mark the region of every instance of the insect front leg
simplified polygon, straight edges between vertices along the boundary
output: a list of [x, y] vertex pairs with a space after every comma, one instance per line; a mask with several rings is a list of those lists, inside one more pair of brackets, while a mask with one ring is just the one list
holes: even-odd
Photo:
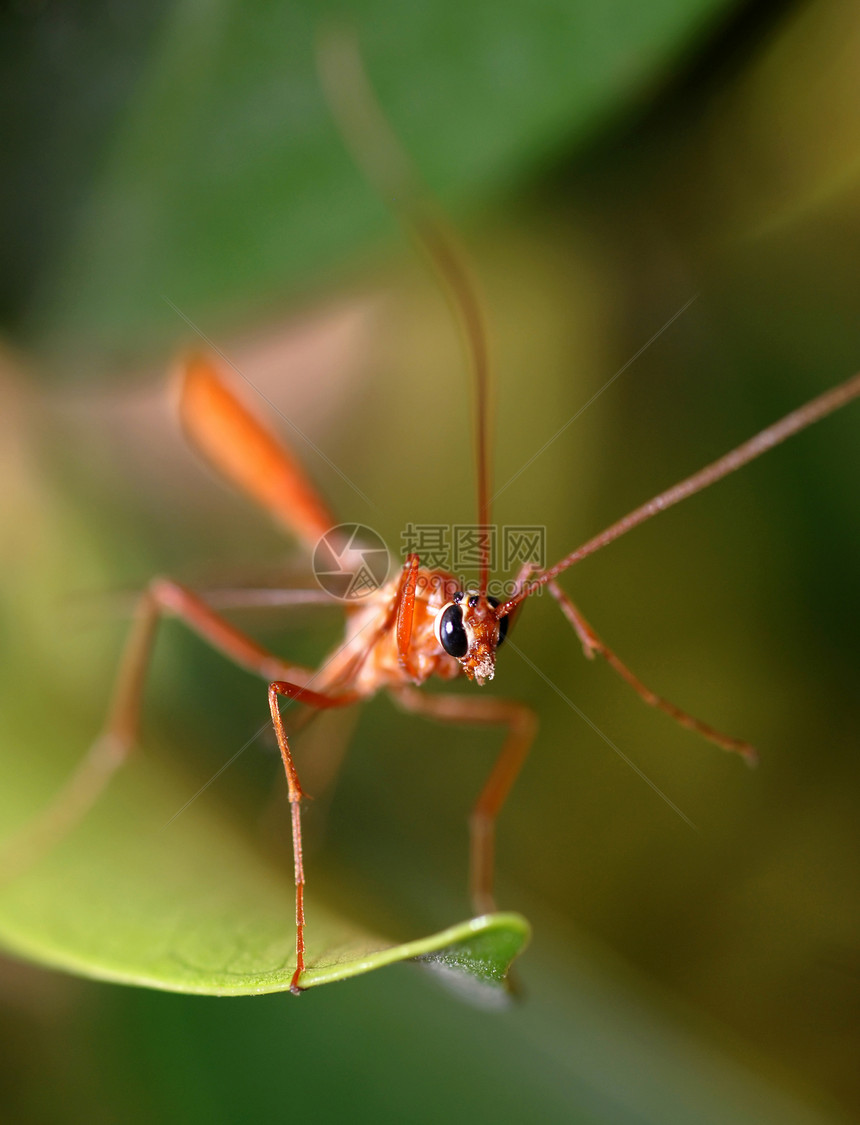
[[664, 712], [682, 726], [693, 731], [726, 751], [738, 753], [752, 766], [757, 762], [757, 752], [750, 743], [724, 734], [679, 708], [647, 688], [602, 640], [574, 604], [556, 582], [552, 581], [548, 585], [551, 594], [558, 602], [564, 614], [574, 629], [583, 647], [585, 655], [591, 659], [596, 655], [602, 656], [613, 669], [618, 674], [628, 683], [645, 703]]
[[470, 886], [472, 905], [476, 913], [489, 913], [496, 909], [493, 893], [495, 826], [497, 818], [526, 758], [537, 731], [537, 716], [525, 704], [499, 699], [449, 695], [428, 695], [411, 688], [402, 688], [392, 695], [405, 710], [442, 722], [475, 725], [491, 725], [507, 727], [507, 736], [493, 768], [473, 808], [470, 820]]
[[413, 627], [417, 576], [420, 557], [416, 554], [409, 554], [402, 572], [396, 600], [396, 638], [400, 665], [414, 682], [420, 682], [420, 676], [414, 664], [410, 650]]
[[289, 989], [295, 994], [301, 993], [300, 978], [304, 968], [304, 955], [305, 951], [304, 934], [305, 921], [303, 900], [305, 881], [303, 859], [300, 808], [301, 801], [304, 796], [294, 763], [278, 702], [279, 695], [300, 701], [318, 709], [346, 706], [356, 701], [357, 696], [353, 693], [331, 696], [306, 689], [299, 685], [282, 681], [270, 682], [268, 695], [271, 714], [284, 767], [288, 787], [290, 803], [296, 896], [296, 966]]
[[175, 617], [233, 662], [269, 681], [284, 678], [307, 681], [312, 673], [306, 669], [286, 663], [262, 648], [210, 608], [198, 595], [169, 579], [157, 578], [152, 581], [138, 601], [132, 625], [122, 655], [110, 705], [102, 732], [59, 793], [24, 829], [5, 844], [0, 852], [0, 883], [22, 872], [64, 838], [82, 819], [98, 799], [115, 773], [131, 753], [138, 733], [141, 703], [152, 646], [158, 621], [163, 616]]

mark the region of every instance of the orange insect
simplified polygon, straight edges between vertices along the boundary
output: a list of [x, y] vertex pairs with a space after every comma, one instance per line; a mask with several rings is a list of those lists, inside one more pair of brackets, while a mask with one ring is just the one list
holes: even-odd
[[[156, 578], [141, 596], [124, 652], [104, 730], [59, 796], [8, 850], [7, 874], [28, 864], [59, 839], [87, 812], [135, 744], [144, 679], [155, 630], [161, 616], [174, 616], [231, 660], [268, 682], [268, 702], [289, 790], [296, 891], [296, 965], [290, 988], [299, 993], [305, 964], [304, 870], [301, 824], [302, 789], [279, 707], [281, 696], [318, 710], [351, 706], [385, 689], [403, 709], [445, 722], [500, 726], [507, 732], [499, 757], [474, 807], [471, 819], [470, 883], [473, 908], [481, 913], [493, 910], [493, 851], [496, 820], [534, 739], [537, 718], [524, 704], [487, 697], [422, 693], [416, 689], [433, 676], [449, 681], [463, 674], [480, 687], [493, 677], [497, 655], [515, 613], [529, 596], [545, 585], [573, 627], [587, 656], [602, 655], [645, 701], [718, 746], [754, 762], [756, 753], [748, 743], [721, 733], [650, 691], [599, 637], [556, 581], [564, 571], [645, 521], [728, 475], [780, 442], [860, 396], [860, 373], [775, 423], [718, 460], [645, 503], [547, 569], [522, 569], [511, 595], [500, 605], [489, 593], [489, 548], [484, 537], [477, 584], [465, 587], [448, 571], [423, 567], [417, 555], [409, 554], [399, 575], [359, 601], [344, 601], [345, 640], [315, 672], [269, 653], [216, 612], [204, 598], [172, 580]], [[337, 523], [291, 454], [242, 401], [210, 355], [194, 353], [181, 364], [180, 417], [189, 439], [225, 477], [293, 533], [311, 552]], [[488, 396], [489, 373], [485, 330], [476, 291], [455, 244], [440, 221], [419, 200], [411, 176], [377, 108], [353, 52], [339, 57], [338, 67], [352, 66], [348, 99], [324, 57], [323, 73], [329, 72], [329, 95], [348, 137], [358, 138], [359, 158], [376, 147], [370, 173], [389, 199], [392, 182], [398, 186], [399, 207], [445, 283], [464, 332], [475, 386], [478, 525], [491, 525]]]

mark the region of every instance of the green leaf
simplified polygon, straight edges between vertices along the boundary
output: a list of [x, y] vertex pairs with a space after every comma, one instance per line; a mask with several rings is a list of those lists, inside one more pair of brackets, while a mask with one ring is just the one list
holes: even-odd
[[[37, 321], [61, 339], [125, 349], [184, 334], [186, 328], [162, 298], [166, 296], [214, 335], [313, 285], [391, 226], [390, 219], [354, 166], [331, 120], [315, 70], [313, 44], [325, 17], [317, 4], [175, 4], [165, 17], [114, 132], [108, 135], [98, 171], [83, 169], [85, 197], [74, 236], [44, 280]], [[622, 110], [636, 104], [731, 5], [724, 0], [612, 0], [608, 3], [462, 3], [446, 0], [419, 5], [365, 0], [350, 6], [349, 21], [357, 33], [370, 75], [400, 140], [433, 190], [455, 211], [485, 203], [596, 132]]]
[[[196, 802], [172, 820], [189, 795], [152, 763], [137, 760], [121, 772], [98, 805], [66, 841], [0, 891], [0, 941], [8, 949], [41, 963], [100, 979], [195, 994], [246, 995], [288, 990], [295, 965], [294, 890], [288, 874], [274, 866], [224, 814]], [[310, 896], [307, 906], [306, 988], [344, 979], [402, 960], [418, 958], [438, 964], [482, 987], [503, 988], [508, 968], [528, 939], [529, 924], [516, 914], [493, 914], [466, 921], [429, 936], [397, 944], [359, 926]], [[3, 803], [11, 799], [8, 781]]]

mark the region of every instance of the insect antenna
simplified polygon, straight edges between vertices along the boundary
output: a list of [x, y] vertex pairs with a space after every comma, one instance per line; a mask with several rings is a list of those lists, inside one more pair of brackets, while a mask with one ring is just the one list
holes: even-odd
[[495, 611], [500, 618], [507, 615], [523, 600], [573, 565], [607, 545], [654, 516], [715, 483], [777, 445], [860, 396], [860, 372], [800, 407], [717, 460], [643, 504], [573, 551], [553, 566], [526, 581], [520, 590]]
[[486, 596], [489, 579], [489, 529], [491, 518], [490, 463], [491, 370], [485, 319], [477, 288], [459, 244], [428, 197], [415, 170], [398, 141], [381, 108], [364, 69], [355, 35], [346, 29], [328, 27], [319, 35], [317, 53], [319, 74], [332, 112], [345, 142], [369, 183], [412, 235], [429, 260], [454, 313], [463, 337], [473, 385], [473, 417], [476, 463], [477, 507], [480, 541], [479, 589]]

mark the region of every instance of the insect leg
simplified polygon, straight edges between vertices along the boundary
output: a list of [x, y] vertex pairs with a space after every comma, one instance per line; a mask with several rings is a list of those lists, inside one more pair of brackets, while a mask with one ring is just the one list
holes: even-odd
[[602, 656], [607, 662], [636, 692], [644, 702], [666, 713], [682, 726], [695, 732], [724, 750], [739, 753], [751, 766], [757, 763], [757, 752], [748, 742], [725, 735], [692, 716], [647, 688], [602, 640], [557, 583], [553, 581], [548, 584], [548, 588], [577, 634], [586, 656], [591, 660], [596, 655]]
[[418, 554], [410, 554], [407, 558], [401, 577], [397, 598], [396, 634], [399, 660], [402, 667], [413, 680], [418, 681], [419, 677], [410, 654], [410, 648], [414, 617], [414, 607], [416, 591], [416, 581], [419, 559]]
[[428, 695], [411, 688], [402, 688], [392, 695], [405, 710], [442, 722], [483, 725], [498, 725], [507, 728], [507, 736], [493, 768], [473, 808], [470, 820], [470, 888], [473, 908], [478, 914], [495, 911], [493, 890], [495, 826], [498, 815], [521, 768], [536, 734], [537, 718], [533, 711], [522, 703], [498, 699], [448, 695]]
[[148, 665], [158, 619], [163, 616], [175, 616], [229, 659], [268, 681], [285, 677], [307, 680], [312, 675], [310, 671], [284, 662], [266, 651], [214, 611], [197, 595], [171, 580], [158, 578], [153, 580], [138, 601], [131, 629], [123, 651], [110, 705], [102, 732], [59, 793], [23, 830], [6, 843], [0, 852], [0, 883], [22, 872], [68, 834], [93, 806], [116, 771], [128, 757], [137, 736], [141, 703]]
[[304, 795], [293, 760], [277, 697], [282, 695], [293, 700], [298, 700], [318, 709], [345, 706], [357, 700], [355, 694], [347, 692], [339, 696], [331, 696], [309, 690], [297, 684], [283, 681], [275, 681], [269, 684], [268, 696], [271, 714], [285, 771], [290, 800], [296, 895], [296, 968], [291, 981], [290, 989], [295, 995], [302, 991], [299, 982], [301, 974], [304, 970], [304, 927], [305, 923], [303, 898], [305, 882], [303, 863], [300, 804]]

